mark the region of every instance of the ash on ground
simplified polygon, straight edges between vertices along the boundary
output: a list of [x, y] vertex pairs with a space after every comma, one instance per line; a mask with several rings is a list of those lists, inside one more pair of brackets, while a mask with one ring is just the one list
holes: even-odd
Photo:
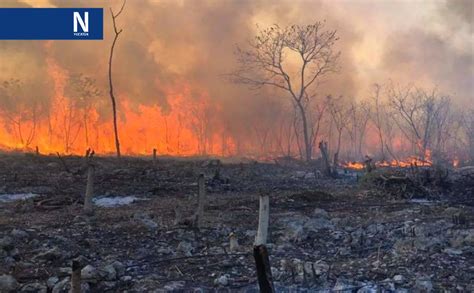
[[[310, 165], [290, 166], [249, 161], [227, 162], [205, 159], [160, 159], [156, 162], [140, 158], [96, 158], [95, 195], [95, 215], [83, 216], [82, 206], [87, 174], [83, 158], [73, 157], [34, 156], [9, 154], [0, 156], [0, 199], [0, 228], [0, 292], [67, 292], [70, 288], [71, 264], [74, 259], [79, 260], [82, 267], [82, 292], [140, 292], [202, 289], [238, 292], [258, 292], [252, 249], [257, 227], [259, 194], [270, 194], [270, 209], [269, 252], [276, 291], [327, 292], [405, 292], [474, 291], [474, 253], [473, 172], [450, 170], [442, 185], [433, 181], [419, 186], [406, 180], [389, 180], [395, 177], [380, 169], [371, 174], [347, 172], [336, 178], [325, 178]], [[197, 178], [203, 172], [205, 176], [208, 201], [205, 208], [205, 228], [197, 229], [186, 223], [185, 218], [192, 216], [197, 206]]]

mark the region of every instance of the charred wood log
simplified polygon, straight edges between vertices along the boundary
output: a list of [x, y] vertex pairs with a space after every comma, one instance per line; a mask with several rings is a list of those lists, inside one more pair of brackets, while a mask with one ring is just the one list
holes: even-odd
[[269, 258], [268, 251], [265, 245], [255, 245], [254, 248], [253, 253], [256, 264], [256, 268], [258, 281], [260, 292], [271, 293], [275, 292], [272, 275], [271, 272], [271, 268]]
[[77, 260], [73, 260], [72, 265], [71, 284], [71, 293], [81, 293], [81, 266], [79, 261]]
[[323, 141], [322, 141], [319, 143], [319, 147], [323, 161], [323, 166], [324, 164], [323, 170], [324, 174], [328, 176], [333, 176], [332, 171], [330, 163], [329, 154], [327, 144], [327, 142]]

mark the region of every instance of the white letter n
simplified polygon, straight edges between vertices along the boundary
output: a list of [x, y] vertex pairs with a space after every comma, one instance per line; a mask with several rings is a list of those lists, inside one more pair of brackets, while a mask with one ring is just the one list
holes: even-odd
[[79, 12], [75, 12], [73, 13], [74, 25], [74, 32], [78, 32], [77, 24], [79, 23], [81, 27], [83, 32], [88, 32], [88, 23], [89, 25], [88, 18], [88, 12], [84, 12], [85, 21], [84, 18], [83, 20]]

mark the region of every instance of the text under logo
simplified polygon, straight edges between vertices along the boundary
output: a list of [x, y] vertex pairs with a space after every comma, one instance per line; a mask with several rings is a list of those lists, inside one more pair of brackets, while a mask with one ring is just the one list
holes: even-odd
[[[74, 23], [74, 35], [77, 36], [88, 36], [89, 28], [89, 14], [88, 12], [84, 12], [84, 18], [82, 18], [80, 13], [79, 12], [75, 12], [73, 13]], [[82, 33], [78, 32], [78, 24], [80, 25], [82, 29]]]

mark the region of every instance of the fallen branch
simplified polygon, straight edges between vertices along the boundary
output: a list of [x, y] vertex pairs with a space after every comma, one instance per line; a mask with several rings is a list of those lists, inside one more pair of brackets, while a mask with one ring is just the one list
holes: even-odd
[[155, 265], [157, 264], [171, 262], [176, 261], [180, 261], [190, 259], [203, 258], [207, 258], [229, 256], [250, 256], [250, 253], [220, 253], [218, 254], [200, 254], [196, 255], [186, 256], [171, 258], [162, 259], [154, 261], [146, 262], [141, 262], [144, 260], [149, 258], [144, 258], [139, 260], [138, 259], [139, 263], [128, 265], [127, 268], [135, 267], [140, 266], [146, 264]]

